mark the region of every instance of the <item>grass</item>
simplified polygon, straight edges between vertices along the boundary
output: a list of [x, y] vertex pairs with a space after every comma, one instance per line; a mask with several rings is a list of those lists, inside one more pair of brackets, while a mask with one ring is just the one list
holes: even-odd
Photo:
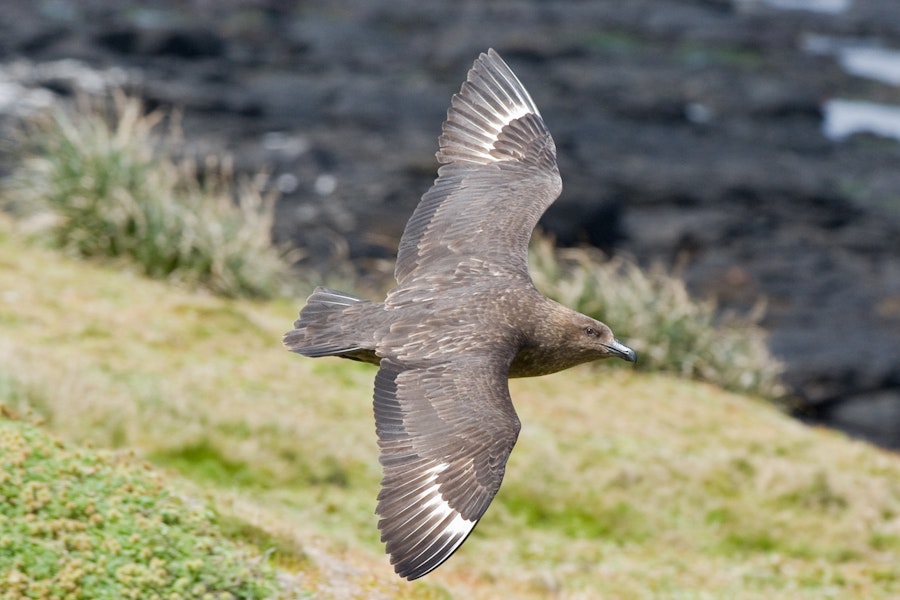
[[271, 244], [274, 198], [261, 193], [262, 181], [235, 180], [228, 160], [209, 156], [200, 167], [193, 159], [175, 160], [171, 155], [183, 142], [177, 127], [161, 134], [159, 126], [165, 115], [157, 111], [146, 115], [141, 101], [116, 93], [112, 115], [102, 101], [82, 98], [75, 112], [58, 107], [22, 126], [19, 163], [7, 191], [7, 203], [20, 213], [29, 216], [36, 233], [74, 256], [111, 260], [136, 267], [148, 276], [205, 288], [226, 296], [272, 296], [281, 290], [289, 269], [283, 253]]
[[242, 544], [256, 544], [272, 564], [319, 598], [728, 598], [749, 599], [892, 598], [900, 595], [900, 457], [828, 431], [809, 428], [789, 419], [766, 402], [723, 391], [711, 384], [618, 368], [578, 368], [549, 377], [511, 381], [511, 391], [524, 426], [499, 495], [469, 541], [448, 563], [421, 581], [408, 583], [394, 577], [379, 541], [373, 512], [380, 474], [371, 410], [372, 367], [334, 359], [306, 360], [282, 350], [279, 339], [295, 317], [300, 301], [265, 302], [220, 298], [178, 289], [108, 266], [82, 263], [20, 242], [0, 220], [0, 399], [11, 410], [34, 413], [63, 443], [133, 450], [167, 475], [158, 481], [163, 490], [181, 490], [214, 508], [221, 536]]
[[623, 258], [605, 259], [598, 251], [585, 248], [555, 250], [550, 238], [537, 235], [533, 241], [530, 254], [531, 271], [537, 287], [554, 300], [610, 324], [619, 338], [638, 351], [638, 365], [641, 370], [668, 372], [715, 383], [729, 390], [778, 399], [785, 393], [779, 381], [783, 368], [768, 352], [764, 330], [755, 323], [761, 315], [720, 317], [713, 301], [699, 301], [691, 298], [683, 282], [659, 268], [644, 270], [633, 262]]

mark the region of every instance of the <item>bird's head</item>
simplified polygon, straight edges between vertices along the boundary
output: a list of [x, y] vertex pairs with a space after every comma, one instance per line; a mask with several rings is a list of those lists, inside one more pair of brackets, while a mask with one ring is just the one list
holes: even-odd
[[510, 377], [522, 377], [542, 375], [557, 372], [584, 363], [612, 357], [618, 357], [630, 362], [636, 362], [636, 355], [635, 351], [617, 340], [612, 331], [607, 325], [597, 320], [569, 309], [553, 301], [546, 300], [547, 310], [543, 319], [539, 319], [528, 327], [530, 334], [515, 358], [510, 368]]
[[576, 313], [577, 317], [572, 319], [567, 326], [569, 333], [568, 338], [573, 348], [585, 356], [586, 361], [617, 357], [630, 362], [637, 362], [636, 352], [616, 339], [610, 327], [603, 323], [590, 317]]

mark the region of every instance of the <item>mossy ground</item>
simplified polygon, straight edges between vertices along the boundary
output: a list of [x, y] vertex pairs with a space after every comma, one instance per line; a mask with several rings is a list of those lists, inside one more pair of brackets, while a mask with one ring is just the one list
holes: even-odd
[[281, 592], [272, 567], [223, 536], [206, 504], [179, 497], [159, 474], [126, 454], [77, 448], [60, 442], [34, 426], [4, 417], [0, 419], [0, 588], [0, 596], [11, 599], [22, 598], [160, 599], [181, 598], [270, 598]]
[[[79, 262], [21, 244], [6, 225], [0, 228], [0, 399], [10, 410], [34, 413], [71, 453], [80, 445], [129, 450], [150, 463], [154, 494], [171, 500], [181, 522], [193, 520], [191, 497], [218, 515], [200, 529], [237, 545], [254, 544], [267, 560], [247, 556], [242, 566], [267, 565], [291, 576], [297, 587], [323, 598], [888, 598], [900, 596], [900, 458], [833, 432], [809, 428], [784, 416], [767, 402], [729, 393], [711, 385], [599, 365], [535, 379], [513, 381], [510, 388], [524, 427], [499, 495], [472, 537], [448, 563], [419, 583], [397, 580], [382, 552], [373, 512], [380, 475], [371, 409], [372, 367], [335, 359], [307, 360], [282, 350], [279, 341], [303, 300], [264, 302], [222, 299], [147, 280], [127, 271]], [[42, 481], [31, 475], [15, 491], [24, 493]], [[104, 473], [114, 482], [115, 461]]]

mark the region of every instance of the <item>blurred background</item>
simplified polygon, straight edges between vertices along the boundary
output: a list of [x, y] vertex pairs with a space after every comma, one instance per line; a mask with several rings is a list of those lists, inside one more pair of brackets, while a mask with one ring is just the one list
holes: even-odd
[[[644, 265], [660, 263], [680, 274], [697, 298], [715, 297], [723, 312], [762, 309], [771, 351], [786, 364], [785, 378], [801, 418], [825, 423], [889, 447], [900, 447], [900, 12], [896, 0], [692, 0], [445, 2], [394, 0], [104, 2], [97, 0], [1, 0], [0, 5], [0, 124], [5, 134], [16, 119], [79, 93], [121, 88], [144, 99], [148, 106], [181, 109], [185, 155], [231, 154], [238, 173], [268, 171], [279, 196], [274, 236], [302, 248], [304, 263], [326, 274], [350, 259], [363, 271], [388, 276], [403, 224], [435, 176], [437, 135], [450, 100], [477, 54], [492, 46], [504, 57], [530, 91], [556, 140], [565, 191], [541, 223], [560, 245], [591, 244], [609, 254], [631, 256]], [[0, 177], [12, 172], [11, 153], [2, 154]]]

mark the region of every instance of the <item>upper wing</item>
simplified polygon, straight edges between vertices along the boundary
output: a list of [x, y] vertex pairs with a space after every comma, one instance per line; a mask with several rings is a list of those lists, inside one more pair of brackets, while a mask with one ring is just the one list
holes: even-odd
[[485, 362], [472, 361], [468, 364], [445, 363], [408, 369], [389, 359], [383, 359], [375, 381], [374, 407], [384, 475], [378, 501], [379, 528], [396, 573], [409, 579], [421, 577], [441, 564], [461, 545], [487, 508], [500, 486], [506, 462], [518, 435], [519, 422], [509, 397], [505, 367]]
[[561, 188], [554, 143], [532, 99], [514, 74], [494, 50], [490, 50], [475, 61], [460, 92], [454, 95], [442, 131], [437, 159], [444, 164], [438, 171], [439, 176], [430, 190], [425, 193], [409, 221], [401, 239], [395, 273], [398, 283], [402, 286], [424, 269], [429, 273], [451, 272], [469, 256], [488, 262], [496, 269], [527, 274], [527, 246], [533, 230], [544, 211], [559, 195]]

